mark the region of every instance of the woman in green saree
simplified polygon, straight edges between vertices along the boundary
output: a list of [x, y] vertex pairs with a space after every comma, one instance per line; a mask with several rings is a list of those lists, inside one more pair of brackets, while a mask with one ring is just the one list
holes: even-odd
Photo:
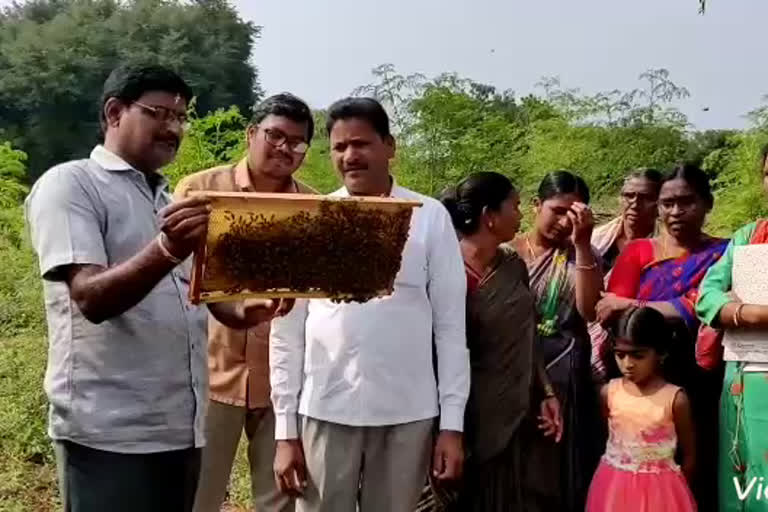
[[527, 267], [515, 251], [503, 242], [514, 238], [520, 225], [519, 195], [509, 179], [498, 173], [483, 172], [471, 175], [442, 194], [441, 200], [450, 213], [460, 238], [468, 285], [467, 308], [467, 339], [470, 356], [472, 385], [465, 415], [465, 435], [468, 456], [464, 473], [465, 477], [455, 510], [465, 512], [504, 512], [527, 509], [522, 486], [523, 470], [535, 463], [524, 454], [519, 430], [533, 403], [539, 416], [539, 437], [550, 436], [555, 438], [545, 441], [554, 445], [562, 433], [559, 403], [544, 372], [538, 370], [533, 344], [535, 327], [534, 298], [529, 288]]
[[559, 445], [543, 442], [533, 429], [527, 429], [526, 454], [531, 463], [526, 467], [525, 493], [531, 500], [525, 511], [551, 511], [580, 512], [584, 510], [587, 490], [603, 450], [605, 436], [596, 387], [592, 383], [590, 359], [591, 343], [586, 323], [595, 319], [595, 306], [600, 296], [603, 282], [599, 258], [590, 243], [593, 226], [588, 187], [582, 179], [566, 171], [556, 171], [547, 175], [541, 182], [535, 202], [536, 214], [533, 230], [515, 240], [514, 247], [526, 262], [537, 307], [537, 332], [535, 348], [545, 365], [563, 409], [564, 433], [563, 440]]
[[[768, 512], [768, 496], [764, 493], [768, 486], [768, 399], [768, 364], [739, 361], [727, 361], [720, 402], [719, 478], [719, 512]], [[710, 268], [700, 286], [696, 310], [701, 321], [710, 326], [724, 328], [758, 329], [768, 333], [768, 306], [743, 303], [731, 292], [733, 260], [735, 248], [741, 246], [768, 243], [768, 219], [762, 219], [747, 225], [736, 231], [722, 258]], [[768, 192], [768, 164], [765, 159], [768, 152], [767, 145], [762, 152], [761, 165], [764, 189]]]

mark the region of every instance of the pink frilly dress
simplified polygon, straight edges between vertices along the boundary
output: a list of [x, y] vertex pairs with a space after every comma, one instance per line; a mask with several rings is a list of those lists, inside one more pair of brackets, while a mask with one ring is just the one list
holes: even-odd
[[674, 458], [677, 442], [673, 413], [673, 403], [680, 388], [671, 384], [666, 384], [652, 395], [636, 396], [629, 394], [624, 387], [623, 381], [620, 377], [609, 382], [607, 396], [609, 415], [609, 436], [605, 453], [593, 478], [589, 491], [586, 512], [683, 512], [696, 511], [697, 507], [686, 480]]

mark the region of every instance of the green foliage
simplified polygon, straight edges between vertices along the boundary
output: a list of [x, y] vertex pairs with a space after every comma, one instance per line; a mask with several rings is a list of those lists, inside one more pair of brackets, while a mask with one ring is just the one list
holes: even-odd
[[9, 208], [17, 205], [21, 201], [28, 190], [23, 184], [25, 177], [25, 163], [27, 156], [24, 152], [14, 149], [9, 142], [0, 143], [0, 208]]
[[525, 142], [525, 130], [519, 121], [520, 109], [511, 93], [497, 93], [494, 88], [459, 78], [454, 75], [443, 75], [425, 87], [421, 95], [409, 102], [413, 121], [404, 133], [398, 164], [398, 172], [402, 183], [432, 196], [448, 185], [470, 173], [486, 170], [495, 170], [516, 178], [521, 174], [520, 160], [527, 149]]
[[716, 188], [715, 206], [708, 222], [708, 229], [715, 234], [727, 236], [746, 223], [768, 215], [768, 209], [761, 185], [762, 177], [758, 156], [761, 148], [768, 140], [768, 132], [757, 130], [730, 135], [727, 139], [724, 147], [714, 150], [703, 160], [703, 167], [716, 177], [714, 184]]
[[574, 125], [561, 119], [533, 123], [529, 145], [531, 149], [522, 163], [527, 173], [522, 183], [529, 190], [534, 189], [543, 175], [554, 169], [568, 169], [578, 172], [590, 186], [593, 195], [597, 197], [615, 192], [622, 183], [627, 170], [638, 167], [668, 168], [683, 156], [686, 146], [683, 132], [673, 127], [646, 125], [619, 127], [610, 127], [595, 125]]
[[104, 81], [111, 70], [119, 64], [138, 63], [159, 63], [176, 70], [188, 81], [197, 95], [199, 112], [204, 113], [235, 104], [244, 112], [251, 107], [260, 92], [254, 69], [249, 61], [252, 46], [259, 33], [259, 28], [240, 19], [235, 9], [224, 0], [185, 2], [181, 0], [39, 0], [8, 8], [0, 17], [0, 127], [12, 141], [30, 155], [30, 178], [35, 178], [53, 163], [85, 155], [98, 138], [99, 99]]
[[693, 163], [697, 165], [702, 165], [705, 158], [714, 151], [725, 147], [730, 136], [734, 135], [739, 132], [733, 130], [708, 130], [701, 132], [694, 132], [688, 136], [688, 146], [683, 159], [687, 162]]
[[47, 345], [40, 335], [27, 335], [8, 339], [0, 338], [0, 400], [4, 406], [0, 410], [0, 453], [4, 454], [0, 462], [0, 510], [10, 512], [22, 511], [53, 512], [60, 508], [55, 495], [56, 484], [51, 445], [46, 434], [47, 402], [41, 385], [46, 363]]
[[233, 106], [226, 110], [220, 109], [204, 117], [196, 117], [194, 106], [190, 111], [190, 126], [186, 132], [175, 160], [163, 170], [163, 174], [168, 178], [172, 190], [182, 177], [214, 166], [236, 162], [245, 152], [245, 129], [247, 125], [247, 121], [241, 114], [237, 107]]
[[45, 325], [41, 283], [37, 269], [37, 259], [26, 238], [22, 211], [20, 206], [0, 211], [0, 258], [4, 262], [0, 267], [0, 337], [29, 331], [40, 332]]
[[41, 295], [41, 287], [36, 270], [36, 258], [27, 241], [22, 209], [20, 204], [28, 188], [21, 183], [25, 175], [24, 163], [26, 156], [22, 151], [14, 150], [8, 142], [0, 144], [0, 258], [4, 262], [0, 267], [0, 337], [27, 331], [39, 331], [44, 324], [44, 318]]
[[545, 77], [536, 85], [544, 91], [544, 98], [554, 106], [569, 121], [582, 124], [595, 124], [611, 126], [636, 126], [640, 125], [673, 126], [682, 129], [688, 125], [687, 118], [671, 105], [677, 100], [687, 98], [690, 94], [687, 88], [677, 85], [671, 80], [669, 71], [663, 68], [646, 70], [637, 77], [645, 85], [628, 91], [613, 90], [599, 92], [592, 95], [584, 94], [579, 88], [563, 88], [558, 77]]
[[340, 180], [331, 163], [329, 138], [326, 129], [327, 112], [323, 111], [314, 111], [315, 131], [310, 149], [305, 158], [304, 162], [296, 176], [300, 180], [317, 191], [325, 194], [333, 192], [341, 186]]
[[46, 401], [41, 385], [43, 379], [48, 345], [38, 336], [24, 336], [2, 340], [0, 350], [0, 400], [4, 404], [0, 412], [0, 451], [5, 455], [12, 455], [23, 459], [52, 460], [50, 444], [45, 437]]

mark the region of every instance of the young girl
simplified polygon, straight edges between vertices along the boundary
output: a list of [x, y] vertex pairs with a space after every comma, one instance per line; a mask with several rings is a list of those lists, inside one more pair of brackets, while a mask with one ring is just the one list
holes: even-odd
[[[693, 477], [695, 461], [694, 434], [688, 397], [682, 389], [665, 381], [660, 371], [671, 341], [666, 321], [660, 312], [647, 308], [629, 309], [620, 316], [615, 333], [613, 348], [617, 365], [623, 376], [612, 380], [601, 389], [601, 397], [609, 425], [609, 437], [604, 455], [592, 481], [587, 500], [587, 512], [688, 512], [698, 510], [687, 482]], [[679, 442], [682, 454], [682, 469], [673, 459]]]

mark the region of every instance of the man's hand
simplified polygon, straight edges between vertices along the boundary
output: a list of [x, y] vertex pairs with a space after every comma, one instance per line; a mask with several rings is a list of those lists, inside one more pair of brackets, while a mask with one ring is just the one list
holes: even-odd
[[278, 300], [266, 299], [246, 299], [239, 302], [231, 302], [209, 303], [208, 308], [217, 320], [226, 326], [233, 329], [246, 329], [257, 326], [263, 322], [269, 322], [275, 318], [288, 314], [294, 305], [294, 299], [282, 299]]
[[165, 248], [175, 257], [183, 260], [193, 252], [199, 244], [207, 229], [210, 211], [210, 200], [203, 196], [197, 196], [182, 200], [173, 203], [158, 212], [158, 220]]
[[293, 496], [302, 495], [307, 485], [306, 476], [306, 468], [302, 445], [300, 441], [296, 439], [290, 440], [277, 440], [274, 468], [275, 482], [278, 489], [283, 493]]
[[463, 434], [460, 432], [443, 430], [439, 433], [434, 450], [432, 469], [433, 476], [437, 481], [446, 483], [458, 481], [462, 475], [464, 459]]
[[538, 427], [543, 433], [545, 437], [553, 437], [557, 444], [562, 438], [563, 428], [561, 412], [561, 407], [559, 401], [556, 397], [550, 397], [543, 400], [540, 405], [540, 413], [538, 417]]
[[244, 323], [251, 326], [256, 325], [262, 322], [270, 321], [274, 318], [283, 316], [289, 313], [293, 307], [295, 299], [281, 299], [277, 300], [269, 299], [245, 299], [240, 305], [240, 314]]

